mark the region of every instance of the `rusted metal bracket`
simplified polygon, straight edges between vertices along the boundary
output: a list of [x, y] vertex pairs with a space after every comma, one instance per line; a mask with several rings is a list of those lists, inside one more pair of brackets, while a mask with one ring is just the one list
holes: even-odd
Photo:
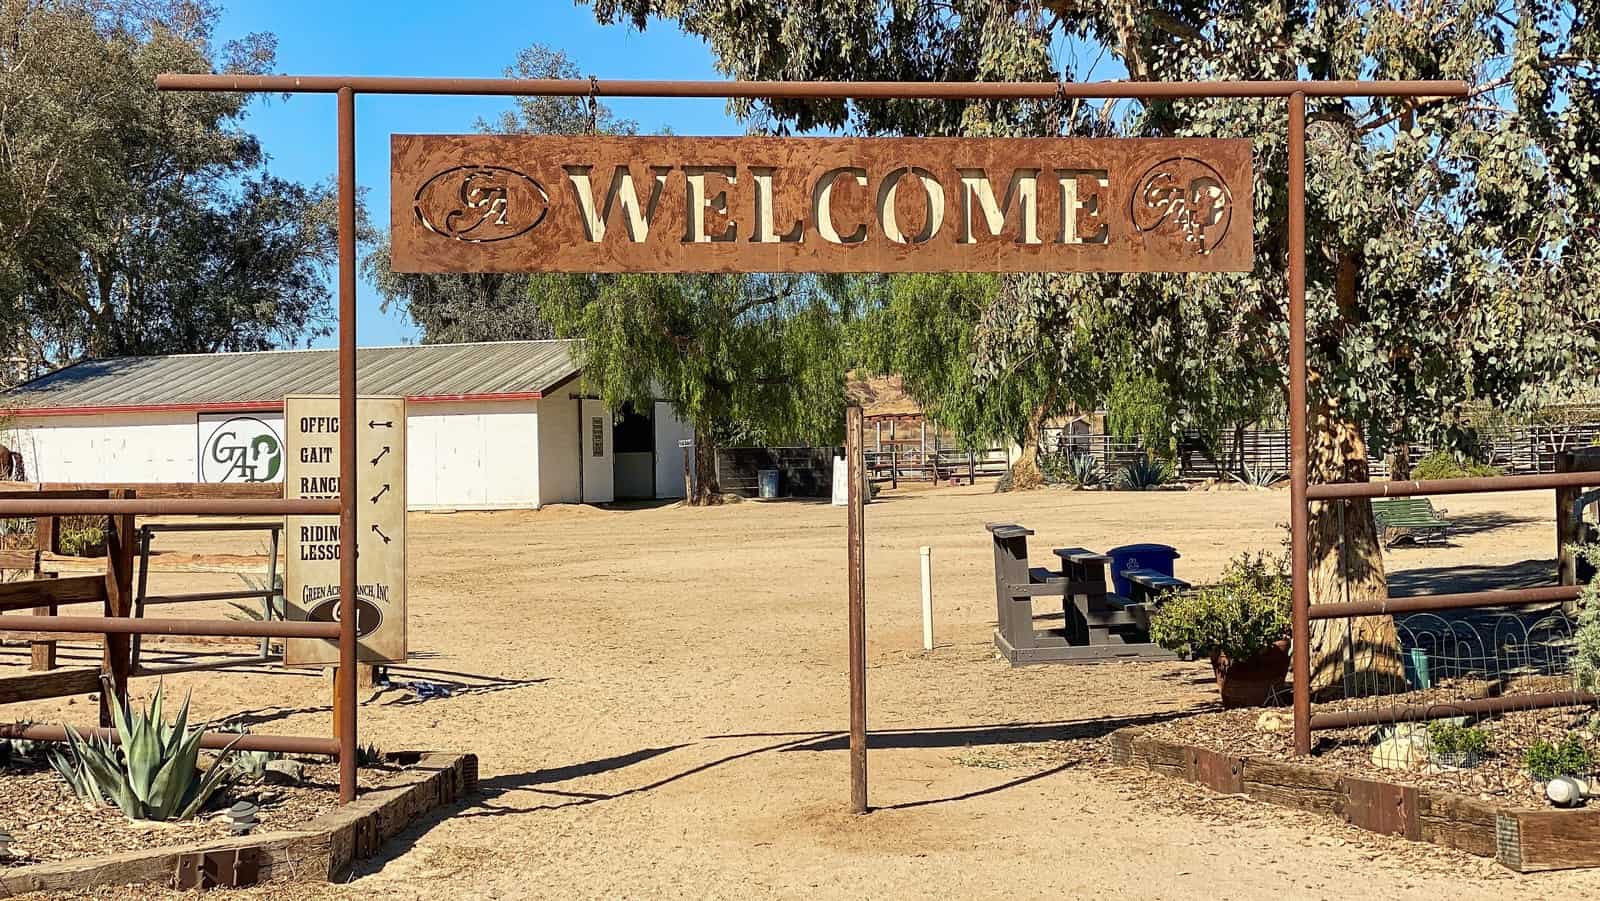
[[223, 887], [230, 888], [251, 886], [256, 884], [259, 873], [258, 847], [244, 847], [230, 850], [218, 850], [189, 854], [179, 857], [175, 877], [175, 887], [181, 890]]

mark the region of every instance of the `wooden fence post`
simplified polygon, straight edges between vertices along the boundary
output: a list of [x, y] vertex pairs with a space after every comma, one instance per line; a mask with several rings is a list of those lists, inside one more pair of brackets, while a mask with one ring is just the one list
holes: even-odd
[[849, 749], [852, 813], [863, 814], [868, 811], [866, 756], [867, 729], [866, 720], [864, 526], [865, 493], [870, 489], [865, 480], [863, 410], [856, 405], [847, 408], [846, 432], [848, 481], [847, 556], [850, 738]]
[[[106, 595], [105, 616], [127, 617], [132, 615], [134, 598], [133, 583], [136, 537], [134, 533], [134, 515], [116, 514], [108, 517], [106, 533]], [[111, 703], [125, 703], [132, 662], [131, 652], [132, 636], [127, 634], [107, 635], [104, 640], [103, 673], [109, 677], [109, 691], [101, 691], [100, 713], [102, 726], [111, 726]], [[117, 499], [132, 499], [136, 493], [128, 488], [111, 491], [110, 496]]]

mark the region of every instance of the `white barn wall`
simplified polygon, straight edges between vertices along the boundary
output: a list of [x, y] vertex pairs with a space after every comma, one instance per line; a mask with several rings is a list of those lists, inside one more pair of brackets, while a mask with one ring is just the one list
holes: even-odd
[[577, 430], [579, 424], [578, 401], [572, 394], [582, 393], [582, 387], [573, 382], [552, 391], [539, 401], [538, 444], [540, 504], [563, 503], [578, 503], [581, 499], [580, 473], [581, 461]]
[[412, 403], [408, 405], [407, 459], [408, 504], [411, 509], [531, 507], [539, 504], [539, 437], [540, 401], [534, 400]]
[[20, 416], [7, 425], [5, 444], [22, 453], [28, 478], [39, 481], [80, 482], [108, 481], [191, 482], [197, 480], [197, 420], [194, 412], [164, 412], [160, 413], [63, 415], [34, 417]]
[[671, 402], [656, 401], [654, 405], [655, 481], [657, 498], [663, 499], [684, 498], [686, 486], [684, 476], [685, 457], [690, 451], [679, 446], [680, 441], [692, 438], [692, 430], [675, 415]]
[[[407, 440], [408, 505], [411, 509], [536, 507], [539, 503], [539, 400], [412, 403], [408, 405]], [[8, 424], [0, 441], [22, 453], [30, 480], [61, 482], [194, 482], [198, 480], [199, 426], [196, 412], [120, 413], [18, 417]], [[282, 429], [282, 411], [251, 414]], [[576, 438], [563, 456], [575, 458]]]

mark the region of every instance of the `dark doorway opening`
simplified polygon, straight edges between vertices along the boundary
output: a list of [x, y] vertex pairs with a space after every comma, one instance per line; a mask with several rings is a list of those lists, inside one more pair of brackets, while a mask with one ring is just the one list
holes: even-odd
[[629, 406], [625, 406], [616, 420], [613, 431], [614, 463], [614, 492], [617, 500], [653, 499], [655, 495], [655, 458], [653, 414], [641, 414]]

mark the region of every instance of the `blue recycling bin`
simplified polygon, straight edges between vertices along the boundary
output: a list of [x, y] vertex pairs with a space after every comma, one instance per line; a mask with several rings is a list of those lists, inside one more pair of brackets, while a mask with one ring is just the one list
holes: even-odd
[[1122, 574], [1127, 570], [1148, 569], [1170, 576], [1174, 575], [1174, 561], [1181, 556], [1173, 546], [1151, 543], [1142, 543], [1121, 546], [1110, 549], [1107, 554], [1111, 559], [1111, 576], [1114, 593], [1125, 596], [1130, 595], [1130, 584]]

